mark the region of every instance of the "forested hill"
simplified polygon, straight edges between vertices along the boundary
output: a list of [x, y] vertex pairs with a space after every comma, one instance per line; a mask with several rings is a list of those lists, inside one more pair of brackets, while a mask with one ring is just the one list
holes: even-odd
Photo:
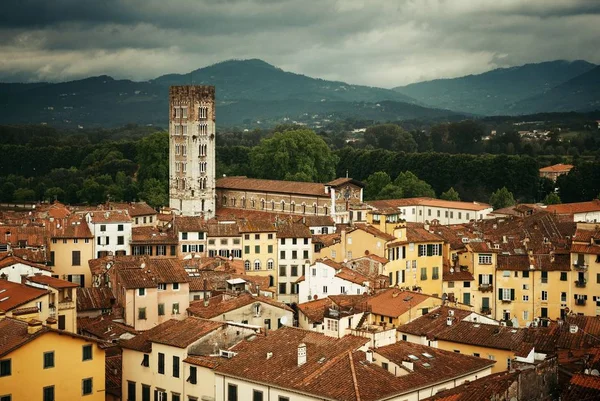
[[[585, 74], [595, 68], [594, 64], [581, 60], [572, 62], [560, 60], [534, 64], [527, 64], [516, 67], [495, 69], [486, 73], [451, 79], [441, 79], [412, 84], [394, 89], [425, 104], [435, 107], [484, 115], [513, 114], [525, 114], [531, 112], [578, 110], [583, 109], [590, 92], [597, 94], [600, 89], [599, 83], [585, 79]], [[570, 108], [559, 107], [551, 100], [558, 99], [563, 92], [554, 93], [553, 89], [572, 79], [578, 80], [580, 76], [590, 87], [584, 87], [581, 93], [571, 91]], [[517, 103], [526, 98], [527, 102]]]
[[453, 112], [420, 106], [413, 99], [392, 90], [347, 84], [343, 82], [326, 81], [284, 71], [260, 60], [240, 60], [223, 62], [182, 75], [170, 74], [146, 82], [136, 82], [128, 80], [116, 80], [108, 76], [102, 76], [61, 83], [0, 84], [0, 123], [22, 124], [41, 123], [62, 127], [95, 126], [113, 127], [130, 123], [159, 125], [166, 126], [168, 113], [168, 89], [170, 85], [205, 84], [216, 86], [218, 122], [220, 126], [242, 125], [247, 126], [268, 126], [287, 121], [297, 121], [316, 126], [323, 120], [339, 120], [359, 115], [363, 118], [381, 121], [417, 118], [436, 118], [457, 115]]

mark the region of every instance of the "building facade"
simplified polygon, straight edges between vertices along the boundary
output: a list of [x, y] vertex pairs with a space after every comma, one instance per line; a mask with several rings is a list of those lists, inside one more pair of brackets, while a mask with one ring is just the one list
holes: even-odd
[[170, 90], [169, 127], [169, 167], [170, 181], [169, 185], [170, 207], [179, 211], [180, 214], [188, 216], [203, 215], [209, 218], [214, 217], [215, 209], [215, 106], [215, 88], [211, 86], [172, 86]]

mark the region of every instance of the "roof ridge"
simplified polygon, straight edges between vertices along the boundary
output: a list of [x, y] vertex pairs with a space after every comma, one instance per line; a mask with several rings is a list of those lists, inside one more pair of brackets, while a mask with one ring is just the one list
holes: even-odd
[[353, 358], [352, 353], [351, 351], [347, 351], [347, 353], [350, 363], [350, 368], [351, 370], [354, 389], [356, 400], [359, 401], [361, 400], [360, 394], [357, 377], [356, 376], [356, 372], [354, 366], [354, 362]]

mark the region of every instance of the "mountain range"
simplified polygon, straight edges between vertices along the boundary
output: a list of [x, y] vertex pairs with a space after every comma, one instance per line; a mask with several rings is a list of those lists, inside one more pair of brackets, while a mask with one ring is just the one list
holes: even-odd
[[482, 74], [450, 79], [428, 81], [390, 89], [348, 84], [344, 82], [323, 80], [285, 71], [261, 60], [231, 60], [198, 69], [187, 74], [168, 74], [146, 81], [117, 80], [106, 75], [59, 83], [0, 83], [0, 124], [45, 123], [58, 126], [114, 126], [132, 123], [167, 126], [168, 87], [172, 85], [201, 84], [215, 85], [217, 89], [217, 117], [219, 126], [241, 125], [246, 127], [272, 125], [283, 122], [302, 122], [317, 127], [330, 121], [349, 118], [383, 121], [393, 121], [419, 118], [433, 120], [458, 119], [474, 115], [523, 114], [535, 112], [568, 111], [586, 111], [600, 108], [600, 67], [585, 61], [555, 61], [494, 70]]

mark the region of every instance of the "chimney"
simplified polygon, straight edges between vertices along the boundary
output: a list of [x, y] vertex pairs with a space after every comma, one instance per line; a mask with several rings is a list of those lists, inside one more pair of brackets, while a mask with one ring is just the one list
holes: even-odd
[[371, 350], [367, 350], [366, 353], [366, 359], [368, 363], [373, 363], [373, 351]]
[[447, 325], [450, 326], [451, 326], [453, 321], [453, 317], [448, 316], [447, 319]]
[[307, 347], [305, 343], [302, 343], [298, 345], [298, 366], [301, 366], [305, 364], [307, 359]]
[[57, 320], [51, 317], [50, 317], [46, 319], [46, 326], [53, 329], [57, 329]]
[[203, 289], [204, 305], [206, 308], [209, 304], [209, 302], [207, 292], [207, 279], [204, 279], [203, 282]]
[[35, 334], [43, 328], [42, 323], [41, 321], [34, 319], [33, 319], [28, 322], [28, 328], [27, 330], [29, 335]]

